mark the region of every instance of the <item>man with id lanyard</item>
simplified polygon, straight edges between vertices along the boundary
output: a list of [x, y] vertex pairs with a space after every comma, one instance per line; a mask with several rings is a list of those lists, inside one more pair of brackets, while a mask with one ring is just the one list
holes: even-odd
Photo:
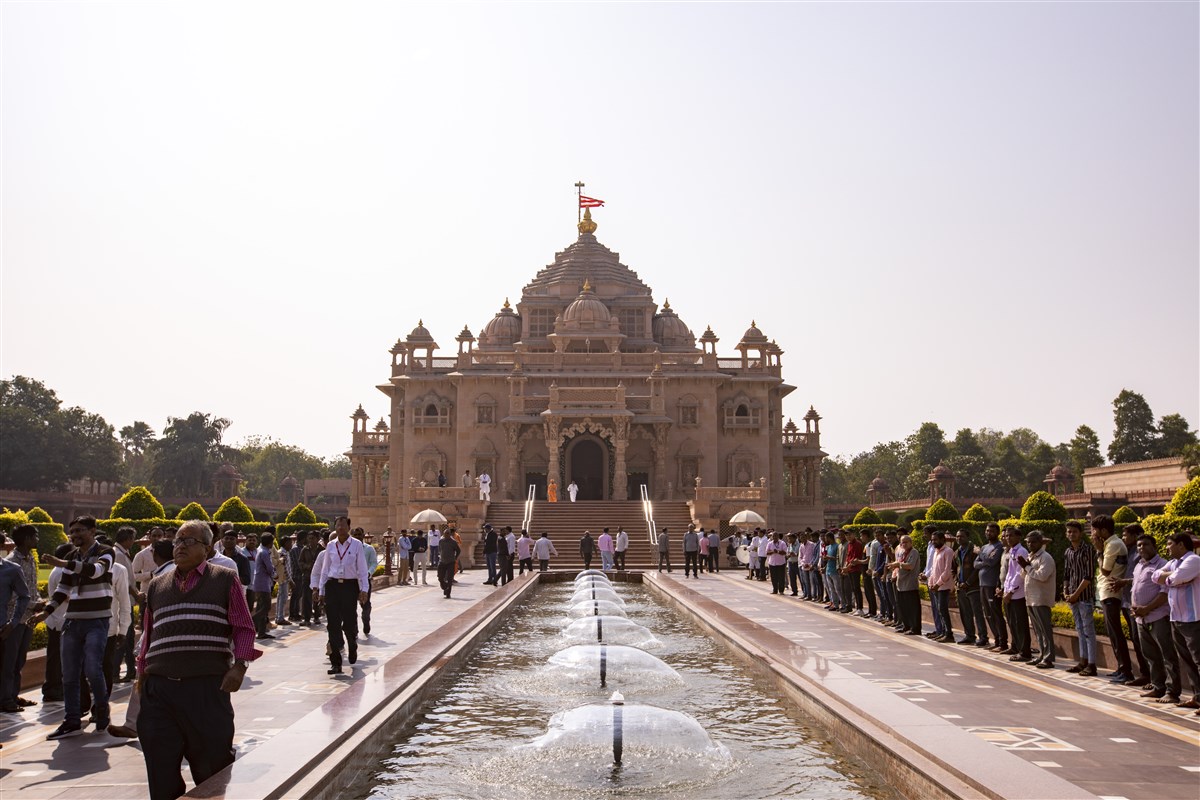
[[368, 571], [365, 552], [362, 543], [350, 536], [350, 518], [342, 516], [335, 520], [336, 538], [331, 540], [326, 548], [317, 587], [326, 609], [331, 665], [328, 674], [340, 674], [342, 670], [342, 646], [348, 647], [348, 662], [353, 665], [357, 659], [357, 604], [367, 602], [370, 577]]

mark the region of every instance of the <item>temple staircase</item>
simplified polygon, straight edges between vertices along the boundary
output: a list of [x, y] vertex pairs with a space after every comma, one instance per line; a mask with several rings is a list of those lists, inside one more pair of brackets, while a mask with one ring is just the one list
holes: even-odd
[[[530, 536], [535, 539], [544, 531], [549, 533], [559, 555], [551, 560], [551, 569], [583, 570], [583, 562], [579, 552], [579, 540], [587, 530], [596, 539], [607, 526], [614, 537], [621, 526], [630, 535], [626, 559], [626, 569], [648, 569], [657, 567], [657, 546], [651, 543], [641, 501], [588, 501], [551, 503], [539, 500], [533, 504]], [[654, 501], [653, 516], [656, 529], [669, 529], [672, 562], [682, 564], [682, 535], [691, 521], [690, 511], [686, 501]], [[486, 521], [498, 530], [510, 525], [518, 537], [525, 511], [525, 503], [501, 501], [489, 504]], [[475, 563], [484, 564], [481, 542], [475, 551]], [[598, 551], [592, 562], [593, 569], [601, 567]]]

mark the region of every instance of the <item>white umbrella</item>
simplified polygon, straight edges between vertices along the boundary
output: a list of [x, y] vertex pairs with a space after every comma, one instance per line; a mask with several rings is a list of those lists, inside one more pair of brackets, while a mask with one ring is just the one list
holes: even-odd
[[766, 521], [762, 516], [752, 510], [746, 509], [736, 514], [729, 520], [730, 524], [737, 525], [763, 525]]
[[411, 520], [409, 524], [434, 523], [446, 523], [447, 519], [443, 514], [433, 509], [425, 509], [416, 514]]

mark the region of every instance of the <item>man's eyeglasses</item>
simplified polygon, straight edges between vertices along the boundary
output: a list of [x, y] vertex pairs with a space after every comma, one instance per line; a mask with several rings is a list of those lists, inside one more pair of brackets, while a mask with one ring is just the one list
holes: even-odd
[[174, 539], [174, 548], [185, 547], [191, 547], [198, 544], [203, 545], [207, 548], [207, 542], [193, 537], [187, 537], [183, 538]]

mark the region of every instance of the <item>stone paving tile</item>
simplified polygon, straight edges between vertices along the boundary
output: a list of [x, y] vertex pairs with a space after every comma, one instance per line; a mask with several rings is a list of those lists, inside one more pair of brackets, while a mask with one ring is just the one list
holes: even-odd
[[[708, 580], [688, 580], [685, 587], [702, 595], [721, 594], [723, 605], [741, 611], [757, 597], [760, 611], [746, 616], [759, 622], [763, 616], [788, 620], [768, 626], [799, 648], [812, 647], [812, 655], [824, 655], [860, 676], [869, 671], [871, 682], [913, 702], [910, 723], [919, 724], [922, 718], [942, 719], [1096, 795], [1125, 796], [1131, 800], [1200, 796], [1200, 774], [1184, 767], [1200, 764], [1200, 718], [1183, 711], [1150, 703], [1137, 697], [1142, 690], [1116, 687], [1101, 679], [1080, 679], [1062, 670], [1035, 670], [979, 648], [935, 643], [921, 637], [902, 636], [874, 621], [824, 611], [819, 605], [786, 596], [771, 596], [766, 585], [717, 576]], [[835, 650], [829, 643], [853, 639], [853, 646]], [[848, 660], [868, 652], [873, 661]], [[807, 641], [801, 633], [820, 635], [821, 640]], [[841, 698], [854, 704], [854, 694], [848, 693]]]
[[[239, 757], [279, 734], [425, 636], [461, 614], [496, 589], [480, 585], [485, 578], [480, 571], [460, 576], [451, 600], [446, 600], [436, 585], [379, 589], [373, 593], [372, 636], [359, 636], [359, 660], [343, 676], [327, 676], [325, 626], [276, 628], [274, 641], [256, 643], [265, 655], [251, 665], [242, 689], [233, 695], [236, 725], [235, 744]], [[1, 797], [20, 796], [26, 800], [52, 800], [59, 797], [74, 800], [139, 800], [148, 797], [143, 759], [138, 741], [119, 739], [86, 727], [84, 735], [48, 743], [43, 738], [62, 721], [62, 703], [48, 703], [19, 715], [0, 714]], [[123, 723], [130, 685], [119, 683], [114, 694], [113, 719]], [[41, 701], [36, 690], [23, 695]]]

